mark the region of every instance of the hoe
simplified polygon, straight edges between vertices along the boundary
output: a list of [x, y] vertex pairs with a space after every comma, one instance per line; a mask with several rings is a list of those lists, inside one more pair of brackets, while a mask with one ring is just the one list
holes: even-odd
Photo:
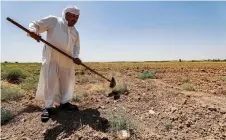
[[[7, 17], [7, 20], [14, 24], [29, 34], [34, 36], [38, 36], [39, 39], [37, 40], [38, 42], [41, 41], [49, 46], [63, 54], [69, 58], [73, 60], [73, 57], [67, 54], [56, 47], [49, 43], [43, 39], [42, 40], [41, 36], [35, 35], [35, 34], [31, 32], [27, 29], [18, 23], [11, 19], [12, 18]], [[92, 69], [85, 65], [86, 64], [81, 63], [81, 65], [85, 67], [87, 69], [94, 73], [103, 78], [109, 82], [110, 82], [110, 83], [109, 87], [112, 88], [114, 88], [116, 86], [116, 82], [113, 76], [111, 80], [105, 77]]]

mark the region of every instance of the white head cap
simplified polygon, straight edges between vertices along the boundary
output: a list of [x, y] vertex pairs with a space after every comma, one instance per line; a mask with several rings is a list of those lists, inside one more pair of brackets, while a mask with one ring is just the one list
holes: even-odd
[[67, 12], [77, 15], [80, 15], [80, 9], [79, 8], [75, 6], [70, 5], [65, 8], [64, 9], [62, 13], [62, 16], [65, 20], [65, 16]]

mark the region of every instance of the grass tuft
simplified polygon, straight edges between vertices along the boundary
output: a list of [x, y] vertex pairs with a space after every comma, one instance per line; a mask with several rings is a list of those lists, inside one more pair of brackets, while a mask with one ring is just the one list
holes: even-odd
[[155, 79], [156, 78], [155, 73], [154, 71], [144, 71], [144, 72], [138, 75], [138, 78], [143, 80], [148, 79]]
[[22, 80], [26, 78], [26, 75], [24, 71], [20, 68], [13, 68], [13, 69], [9, 71], [6, 75], [3, 75], [7, 78], [6, 79], [9, 83], [18, 84], [22, 82]]

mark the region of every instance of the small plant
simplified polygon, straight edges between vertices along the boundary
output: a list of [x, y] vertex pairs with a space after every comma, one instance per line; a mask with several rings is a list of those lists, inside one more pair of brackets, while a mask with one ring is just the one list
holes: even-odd
[[191, 81], [191, 79], [190, 78], [186, 78], [182, 81], [185, 83], [190, 83]]
[[150, 79], [155, 79], [156, 78], [155, 73], [156, 72], [150, 71], [145, 71], [139, 75], [138, 74], [138, 78], [143, 79], [141, 80]]
[[118, 132], [122, 130], [128, 130], [132, 128], [132, 124], [133, 124], [131, 120], [130, 119], [126, 114], [126, 112], [122, 109], [123, 110], [119, 109], [118, 111], [113, 113], [113, 112], [108, 114], [110, 115], [110, 116], [108, 120], [109, 120], [109, 126], [110, 124], [109, 131], [112, 132]]
[[13, 114], [11, 113], [12, 112], [1, 107], [1, 124], [2, 124], [12, 119], [13, 118]]
[[185, 83], [183, 86], [184, 89], [188, 91], [195, 91], [195, 89], [193, 85], [189, 83]]
[[23, 70], [19, 68], [15, 68], [11, 70], [10, 69], [9, 73], [8, 73], [6, 78], [9, 83], [18, 84], [22, 82], [22, 80], [26, 78], [26, 76]]

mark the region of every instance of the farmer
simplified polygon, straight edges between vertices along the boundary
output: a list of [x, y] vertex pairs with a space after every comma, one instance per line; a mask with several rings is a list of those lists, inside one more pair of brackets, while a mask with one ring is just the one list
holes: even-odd
[[73, 96], [75, 81], [74, 67], [74, 63], [81, 64], [81, 60], [78, 58], [80, 51], [80, 41], [78, 32], [74, 26], [77, 22], [80, 14], [80, 10], [76, 7], [72, 6], [69, 6], [64, 9], [62, 13], [62, 17], [48, 16], [39, 20], [31, 22], [29, 25], [29, 30], [35, 34], [29, 34], [30, 36], [38, 41], [40, 40], [40, 33], [47, 32], [46, 41], [63, 51], [74, 58], [73, 60], [47, 45], [44, 45], [42, 56], [42, 64], [40, 74], [39, 81], [36, 94], [36, 99], [44, 100], [45, 104], [45, 108], [41, 115], [41, 120], [44, 122], [50, 118], [51, 112], [52, 107], [54, 102], [60, 104], [60, 108], [71, 111], [74, 110], [78, 110], [77, 106], [71, 104], [70, 102]]

